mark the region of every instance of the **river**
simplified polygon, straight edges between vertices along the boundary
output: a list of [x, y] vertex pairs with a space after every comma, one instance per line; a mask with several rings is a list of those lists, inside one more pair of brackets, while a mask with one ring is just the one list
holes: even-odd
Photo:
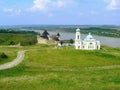
[[[106, 45], [111, 47], [115, 47], [116, 49], [116, 47], [120, 48], [120, 38], [107, 37], [103, 36], [92, 35], [95, 39], [100, 41], [102, 45]], [[75, 33], [70, 32], [58, 31], [48, 31], [48, 32], [51, 36], [53, 34], [57, 34], [59, 32], [61, 36], [60, 39], [63, 40], [75, 39]], [[87, 35], [88, 34], [86, 34], [81, 34], [82, 41]], [[34, 30], [41, 33], [44, 31], [42, 30]]]

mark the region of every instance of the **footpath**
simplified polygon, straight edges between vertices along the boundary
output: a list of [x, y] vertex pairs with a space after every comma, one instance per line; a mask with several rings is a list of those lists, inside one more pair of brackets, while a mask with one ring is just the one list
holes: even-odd
[[15, 59], [11, 62], [10, 62], [0, 65], [0, 70], [8, 69], [16, 66], [23, 61], [25, 55], [25, 51], [19, 51], [17, 55], [16, 59]]

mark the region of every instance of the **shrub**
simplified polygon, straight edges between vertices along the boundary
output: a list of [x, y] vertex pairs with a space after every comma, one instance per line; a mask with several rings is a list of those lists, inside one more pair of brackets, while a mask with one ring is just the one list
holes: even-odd
[[0, 58], [8, 58], [8, 57], [3, 51], [0, 55]]
[[14, 41], [10, 41], [9, 45], [15, 45], [15, 42]]

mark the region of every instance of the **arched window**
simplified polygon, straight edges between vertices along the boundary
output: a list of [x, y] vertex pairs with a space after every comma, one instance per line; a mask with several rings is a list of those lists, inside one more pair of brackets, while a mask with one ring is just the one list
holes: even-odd
[[79, 35], [77, 37], [79, 40]]
[[90, 43], [91, 46], [93, 43]]

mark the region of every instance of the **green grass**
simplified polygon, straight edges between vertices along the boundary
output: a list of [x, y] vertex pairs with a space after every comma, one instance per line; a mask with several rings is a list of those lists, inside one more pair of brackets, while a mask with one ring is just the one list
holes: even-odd
[[[42, 49], [32, 50], [26, 53], [27, 55], [28, 56], [32, 56], [30, 57], [26, 57], [27, 65], [31, 65], [31, 62], [34, 63], [39, 64], [39, 66], [44, 66], [48, 67], [50, 66], [57, 67], [55, 66], [59, 67], [57, 66], [64, 67], [62, 66], [67, 67], [84, 67], [95, 66], [99, 66], [114, 65], [112, 64], [119, 65], [120, 63], [120, 56], [114, 55], [113, 52], [114, 54], [113, 50], [105, 51], [104, 50], [98, 51], [84, 51], [84, 50], [82, 51], [69, 48], [53, 49], [55, 48], [46, 48]], [[117, 53], [119, 54], [119, 50]], [[35, 64], [32, 64], [32, 66], [33, 65]]]
[[15, 59], [17, 55], [17, 51], [19, 51], [17, 49], [19, 48], [12, 48], [8, 47], [10, 48], [4, 47], [0, 47], [0, 52], [2, 53], [3, 52], [9, 57], [7, 58], [0, 58], [0, 65], [5, 63], [10, 62], [14, 59]]
[[19, 33], [21, 34], [17, 33], [0, 33], [0, 45], [15, 45], [20, 43], [22, 45], [31, 45], [36, 43], [37, 39], [36, 34], [28, 34], [30, 33], [26, 34], [23, 34]]
[[[14, 48], [6, 48], [9, 50], [16, 50], [14, 51], [21, 50], [26, 50], [25, 57], [24, 61], [19, 65], [18, 66], [11, 69], [5, 70], [0, 71], [0, 90], [119, 90], [120, 88], [120, 69], [84, 69], [87, 67], [105, 66], [116, 65], [120, 65], [120, 49], [117, 49], [104, 46], [103, 45], [102, 50], [98, 51], [94, 51], [76, 50], [72, 48], [73, 47], [67, 48], [65, 47], [56, 49], [56, 48], [52, 46], [43, 45], [39, 45], [37, 46], [29, 46], [18, 48], [12, 49]], [[2, 49], [5, 50], [5, 48]]]

